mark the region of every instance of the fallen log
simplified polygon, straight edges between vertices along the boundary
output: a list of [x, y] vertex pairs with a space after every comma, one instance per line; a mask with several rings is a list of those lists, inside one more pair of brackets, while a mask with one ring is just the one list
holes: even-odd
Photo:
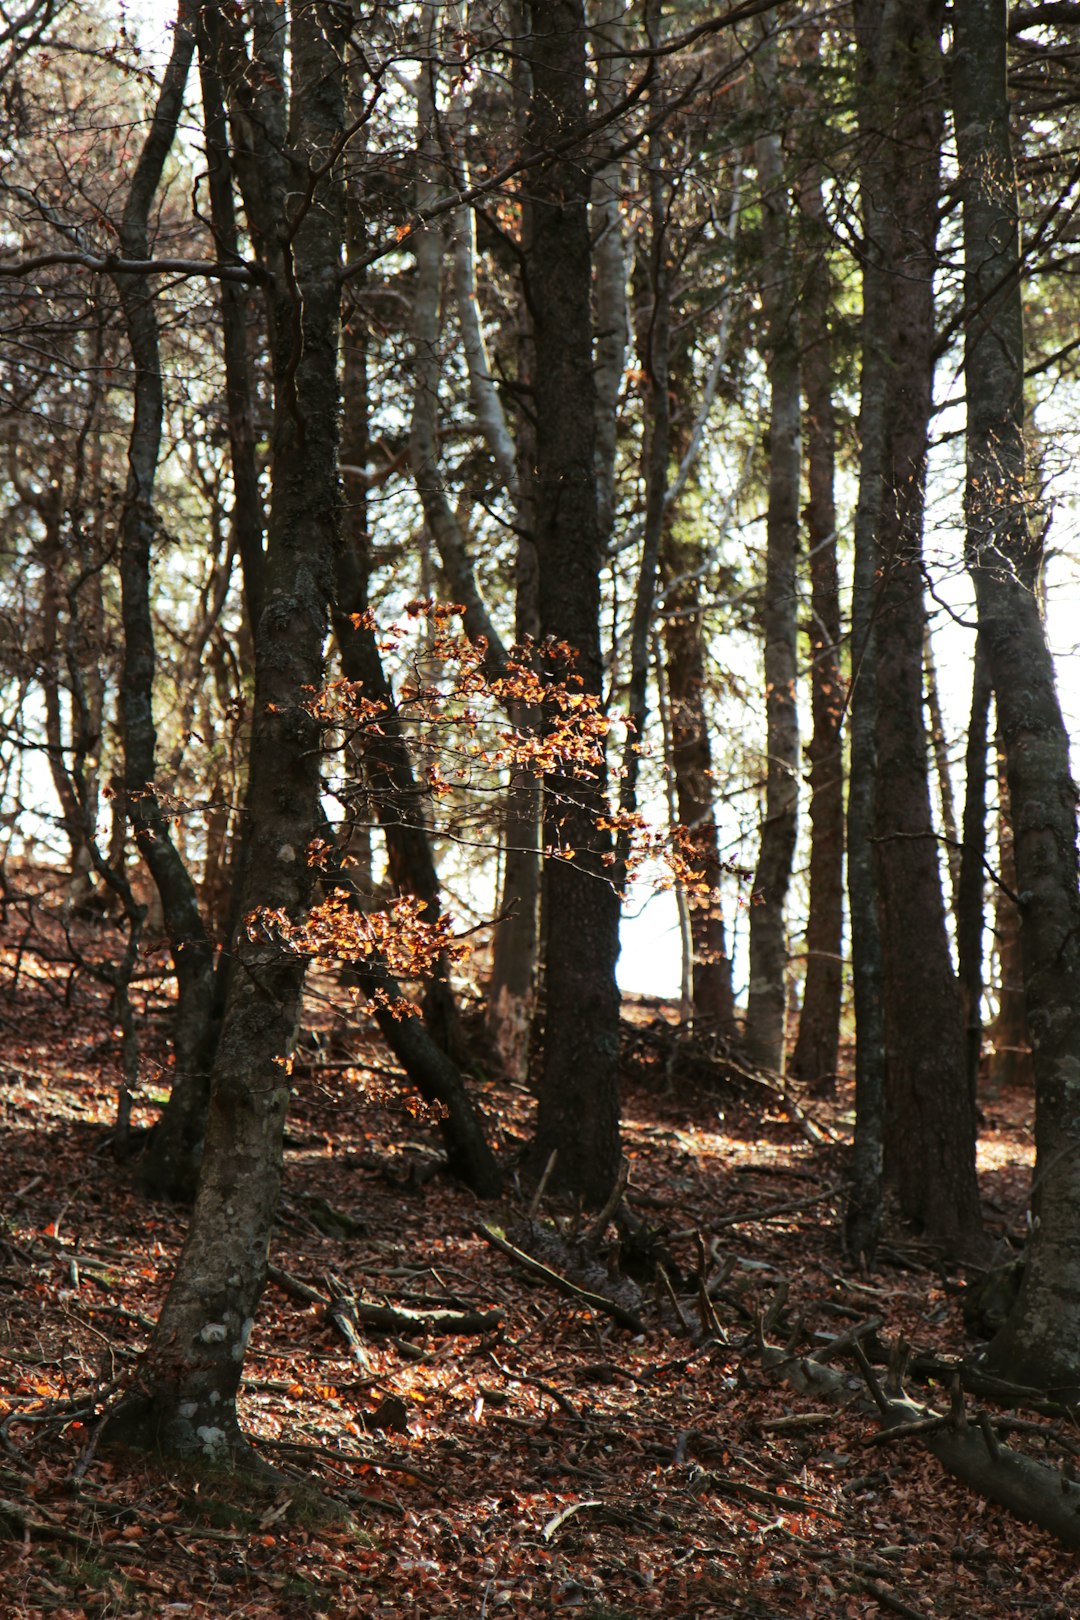
[[[901, 1393], [885, 1393], [870, 1367], [857, 1336], [846, 1335], [845, 1352], [858, 1360], [870, 1396], [860, 1404], [877, 1415], [882, 1431], [905, 1431], [933, 1454], [945, 1469], [980, 1495], [1003, 1506], [1018, 1517], [1045, 1530], [1070, 1550], [1080, 1551], [1080, 1485], [1065, 1474], [1009, 1448], [999, 1440], [987, 1415], [981, 1414], [976, 1422], [969, 1421], [961, 1403], [946, 1415]], [[762, 1366], [779, 1374], [799, 1392], [849, 1401], [852, 1387], [844, 1374], [824, 1364], [835, 1346], [826, 1346], [813, 1357], [798, 1357], [779, 1347], [762, 1342], [758, 1350]]]

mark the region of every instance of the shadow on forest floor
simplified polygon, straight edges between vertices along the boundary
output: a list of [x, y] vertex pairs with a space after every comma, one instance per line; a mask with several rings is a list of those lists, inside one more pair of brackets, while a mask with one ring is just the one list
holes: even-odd
[[[93, 1453], [93, 1405], [132, 1372], [182, 1239], [183, 1211], [142, 1200], [104, 1142], [114, 1109], [117, 1054], [99, 990], [87, 978], [56, 994], [55, 964], [29, 953], [13, 997], [0, 979], [4, 1043], [0, 1087], [0, 1614], [26, 1616], [356, 1617], [661, 1616], [861, 1617], [875, 1614], [1064, 1620], [1080, 1612], [1080, 1576], [1070, 1555], [949, 1479], [916, 1444], [873, 1445], [874, 1425], [858, 1410], [825, 1409], [770, 1378], [744, 1349], [753, 1319], [788, 1282], [787, 1321], [833, 1336], [874, 1313], [917, 1348], [955, 1354], [967, 1346], [956, 1290], [963, 1278], [895, 1227], [878, 1272], [862, 1278], [842, 1259], [836, 1239], [852, 1090], [810, 1110], [828, 1136], [816, 1145], [780, 1105], [650, 1059], [640, 1033], [655, 1012], [629, 1005], [625, 1110], [631, 1203], [688, 1275], [699, 1265], [698, 1234], [729, 1281], [716, 1306], [729, 1342], [696, 1348], [653, 1313], [640, 1337], [523, 1277], [476, 1235], [477, 1222], [514, 1219], [435, 1175], [427, 1129], [383, 1072], [380, 1048], [357, 1042], [354, 1070], [326, 1065], [325, 1047], [298, 1068], [275, 1264], [324, 1293], [328, 1275], [368, 1301], [405, 1306], [460, 1304], [499, 1312], [501, 1327], [483, 1337], [369, 1337], [361, 1366], [322, 1313], [269, 1286], [255, 1331], [242, 1398], [243, 1423], [271, 1462], [349, 1501], [359, 1528], [321, 1529], [290, 1512], [288, 1488], [268, 1503], [228, 1476], [182, 1477], [139, 1459]], [[1031, 1159], [1027, 1096], [1002, 1095], [987, 1103], [981, 1162], [989, 1230], [1001, 1238], [1022, 1219]], [[481, 1095], [506, 1150], [527, 1136], [530, 1099], [522, 1089], [485, 1084]], [[151, 1094], [166, 1080], [150, 1052], [146, 1080]]]

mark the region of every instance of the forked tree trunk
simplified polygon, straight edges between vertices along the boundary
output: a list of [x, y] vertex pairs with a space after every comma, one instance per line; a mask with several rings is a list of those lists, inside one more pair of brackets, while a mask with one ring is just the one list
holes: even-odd
[[[558, 157], [533, 170], [525, 203], [524, 270], [534, 320], [536, 453], [535, 506], [541, 631], [572, 649], [571, 664], [556, 650], [544, 659], [553, 677], [579, 676], [587, 693], [601, 695], [600, 574], [603, 559], [595, 487], [595, 392], [593, 378], [588, 180], [580, 161]], [[545, 782], [546, 1019], [535, 1150], [540, 1169], [557, 1149], [557, 1185], [591, 1204], [603, 1204], [615, 1180], [620, 1162], [618, 1063], [619, 998], [615, 978], [619, 938], [619, 899], [605, 861], [611, 839], [596, 826], [606, 807], [604, 770], [552, 769]], [[533, 0], [525, 49], [532, 71], [532, 94], [526, 131], [525, 154], [537, 156], [585, 125], [585, 26], [581, 0]]]
[[[273, 494], [268, 538], [265, 605], [257, 629], [249, 842], [242, 900], [246, 916], [270, 906], [298, 919], [312, 890], [305, 848], [319, 823], [321, 732], [304, 705], [306, 692], [320, 685], [339, 516], [337, 461], [339, 283], [343, 220], [340, 164], [333, 161], [344, 126], [342, 66], [345, 20], [328, 6], [299, 6], [291, 17], [291, 154], [314, 179], [310, 208], [282, 193], [276, 198], [289, 233], [289, 266], [278, 253], [269, 299], [274, 345], [276, 407], [273, 432]], [[190, 1227], [162, 1313], [141, 1364], [137, 1391], [115, 1411], [112, 1434], [137, 1443], [214, 1456], [236, 1451], [239, 1440], [235, 1401], [252, 1324], [265, 1281], [269, 1238], [278, 1202], [291, 1053], [300, 1011], [304, 966], [258, 924], [241, 934], [215, 1063], [202, 1175]]]
[[[797, 834], [799, 743], [796, 691], [797, 667], [796, 564], [798, 545], [801, 465], [800, 378], [798, 338], [781, 135], [770, 131], [757, 142], [757, 165], [762, 196], [763, 298], [769, 386], [769, 474], [766, 566], [761, 619], [763, 633], [766, 713], [766, 787], [759, 857], [754, 878], [749, 941], [749, 986], [745, 1034], [747, 1056], [763, 1068], [782, 1073], [785, 1062], [787, 940], [785, 910]], [[763, 116], [772, 116], [778, 81], [776, 34], [768, 34], [758, 55]]]
[[921, 0], [904, 8], [898, 30], [889, 191], [893, 219], [889, 260], [892, 282], [885, 492], [878, 527], [877, 719], [876, 845], [880, 878], [885, 972], [887, 1168], [897, 1188], [901, 1209], [931, 1237], [954, 1252], [974, 1252], [981, 1243], [981, 1218], [975, 1170], [975, 1115], [965, 1073], [961, 1001], [946, 930], [938, 845], [931, 810], [923, 680], [924, 603], [922, 549], [928, 423], [932, 407], [934, 279], [944, 87], [940, 41], [941, 0]]
[[1036, 591], [1041, 544], [1028, 522], [1024, 418], [1024, 347], [1020, 276], [1018, 195], [1011, 148], [1006, 71], [1007, 14], [1005, 0], [966, 0], [955, 14], [955, 118], [963, 206], [965, 262], [965, 364], [968, 406], [968, 556], [994, 689], [1012, 807], [1026, 997], [1036, 1083], [1036, 1161], [1032, 1232], [1017, 1306], [989, 1349], [993, 1368], [1022, 1383], [1064, 1391], [1072, 1401], [1080, 1391], [1080, 911], [1078, 880], [1076, 789], [1070, 774], [1069, 745]]

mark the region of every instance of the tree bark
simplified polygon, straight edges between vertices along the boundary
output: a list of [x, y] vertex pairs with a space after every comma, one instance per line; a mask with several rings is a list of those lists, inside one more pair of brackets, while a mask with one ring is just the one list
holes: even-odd
[[940, 43], [941, 0], [920, 0], [905, 7], [899, 22], [889, 169], [891, 317], [887, 413], [889, 428], [883, 504], [878, 521], [877, 740], [876, 844], [881, 888], [885, 981], [887, 1167], [903, 1211], [933, 1240], [958, 1253], [977, 1251], [981, 1241], [981, 1218], [975, 1170], [975, 1114], [965, 1075], [962, 1008], [946, 930], [938, 845], [931, 810], [923, 680], [924, 604], [922, 550], [928, 422], [933, 405], [933, 301], [944, 85]]
[[1019, 251], [1019, 203], [1010, 139], [1006, 68], [1007, 15], [1004, 0], [967, 0], [956, 12], [954, 92], [965, 251], [965, 365], [968, 406], [967, 551], [997, 707], [1012, 809], [1026, 997], [1036, 1085], [1034, 1220], [1019, 1297], [1009, 1320], [990, 1346], [989, 1361], [1011, 1378], [1077, 1396], [1080, 1391], [1080, 1246], [1077, 1242], [1077, 1212], [1080, 1207], [1080, 890], [1078, 886], [1076, 789], [1070, 773], [1069, 747], [1036, 591], [1041, 545], [1029, 522], [1024, 425], [1024, 344]]
[[[534, 323], [535, 367], [532, 381], [536, 428], [535, 527], [538, 546], [540, 632], [570, 648], [571, 664], [556, 646], [543, 659], [551, 678], [579, 677], [586, 693], [601, 696], [600, 575], [603, 558], [595, 485], [596, 398], [593, 377], [588, 181], [579, 162], [555, 156], [532, 172], [525, 209], [524, 272]], [[619, 899], [609, 874], [610, 838], [596, 826], [606, 809], [605, 769], [564, 766], [551, 770], [545, 784], [546, 1021], [534, 1157], [541, 1168], [557, 1149], [556, 1185], [594, 1205], [602, 1205], [617, 1176], [620, 1160], [618, 1061], [619, 998], [615, 977], [619, 938]], [[584, 17], [581, 0], [533, 1], [525, 49], [533, 79], [526, 133], [525, 154], [538, 157], [586, 122]]]
[[[751, 1061], [778, 1074], [784, 1071], [787, 950], [785, 908], [797, 835], [799, 742], [796, 691], [797, 667], [796, 569], [801, 469], [800, 374], [797, 324], [781, 135], [771, 131], [759, 137], [756, 152], [762, 211], [763, 303], [769, 389], [769, 475], [766, 568], [761, 615], [766, 706], [766, 790], [759, 856], [754, 878], [749, 941], [749, 984], [744, 1044]], [[771, 110], [778, 83], [778, 54], [775, 34], [766, 34], [758, 57], [763, 108]]]

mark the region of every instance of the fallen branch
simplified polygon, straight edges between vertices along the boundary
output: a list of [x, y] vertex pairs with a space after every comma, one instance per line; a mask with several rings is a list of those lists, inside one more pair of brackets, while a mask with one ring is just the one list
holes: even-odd
[[558, 1513], [544, 1525], [542, 1532], [543, 1537], [546, 1542], [550, 1542], [564, 1524], [576, 1514], [587, 1509], [600, 1508], [605, 1505], [599, 1500], [595, 1499], [587, 1499], [569, 1505]]
[[290, 1296], [304, 1303], [317, 1305], [331, 1314], [345, 1337], [349, 1338], [338, 1319], [351, 1317], [353, 1324], [386, 1334], [432, 1333], [438, 1335], [474, 1335], [493, 1331], [501, 1325], [501, 1315], [496, 1311], [485, 1312], [437, 1307], [429, 1310], [395, 1307], [357, 1299], [346, 1291], [335, 1288], [331, 1296], [320, 1292], [278, 1267], [271, 1265], [268, 1269], [268, 1278]]
[[726, 1215], [713, 1222], [714, 1227], [718, 1229], [744, 1224], [751, 1224], [772, 1219], [787, 1214], [798, 1213], [835, 1196], [838, 1189], [833, 1185], [803, 1198], [777, 1203], [746, 1212]]
[[890, 1589], [873, 1580], [859, 1575], [855, 1580], [859, 1588], [868, 1595], [872, 1597], [882, 1606], [903, 1617], [903, 1620], [926, 1620], [924, 1613], [908, 1604]]
[[[886, 1395], [875, 1377], [869, 1386], [873, 1400], [862, 1401], [865, 1410], [876, 1412], [883, 1430], [912, 1432], [914, 1425], [931, 1425], [916, 1436], [950, 1473], [981, 1495], [1001, 1505], [1021, 1519], [1038, 1525], [1071, 1550], [1080, 1550], [1080, 1486], [1055, 1469], [986, 1439], [982, 1424], [957, 1423], [905, 1395]], [[764, 1367], [780, 1373], [798, 1391], [837, 1400], [851, 1397], [846, 1377], [824, 1364], [830, 1346], [813, 1358], [793, 1357], [778, 1346], [764, 1345], [759, 1353]], [[867, 1363], [857, 1336], [848, 1352]]]
[[709, 1479], [712, 1489], [721, 1495], [733, 1495], [767, 1506], [784, 1510], [790, 1513], [813, 1513], [839, 1521], [843, 1517], [819, 1502], [796, 1496], [786, 1496], [757, 1487], [730, 1477], [711, 1474]]
[[512, 1259], [522, 1268], [568, 1298], [587, 1305], [592, 1309], [608, 1315], [635, 1335], [644, 1334], [644, 1325], [635, 1314], [608, 1297], [582, 1288], [505, 1239], [483, 1223], [479, 1223], [475, 1231], [489, 1244]]

